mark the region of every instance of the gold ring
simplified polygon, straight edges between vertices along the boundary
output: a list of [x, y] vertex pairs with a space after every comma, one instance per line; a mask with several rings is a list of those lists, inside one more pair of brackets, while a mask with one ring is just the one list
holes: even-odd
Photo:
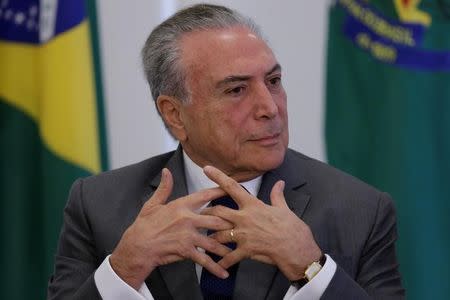
[[230, 232], [231, 241], [234, 242], [235, 242], [234, 239], [234, 235], [235, 237], [234, 233], [234, 229], [231, 229]]

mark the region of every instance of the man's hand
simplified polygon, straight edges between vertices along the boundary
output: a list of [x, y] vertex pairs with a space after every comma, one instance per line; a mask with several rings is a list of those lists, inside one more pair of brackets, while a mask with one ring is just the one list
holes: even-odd
[[200, 215], [196, 213], [201, 206], [214, 199], [223, 196], [224, 192], [220, 188], [208, 189], [191, 194], [166, 204], [167, 199], [172, 191], [173, 179], [169, 169], [163, 169], [160, 185], [150, 199], [145, 203], [133, 224], [126, 230], [116, 248], [110, 257], [110, 263], [117, 275], [135, 289], [139, 289], [147, 276], [158, 266], [184, 259], [190, 259], [207, 269], [218, 277], [225, 278], [229, 275], [224, 268], [215, 262], [206, 254], [197, 250], [197, 246], [221, 256], [228, 254], [231, 250], [215, 240], [198, 232], [198, 228], [202, 228], [214, 230], [225, 230], [233, 228], [232, 224], [216, 216]]
[[219, 170], [208, 165], [204, 169], [204, 173], [234, 199], [240, 210], [235, 210], [222, 206], [208, 207], [201, 214], [219, 217], [234, 224], [233, 238], [229, 229], [218, 231], [211, 236], [220, 243], [237, 242], [237, 248], [223, 257], [218, 263], [225, 269], [245, 258], [250, 258], [263, 262], [276, 265], [289, 280], [296, 280], [302, 278], [305, 270], [309, 264], [320, 259], [321, 251], [314, 239], [309, 227], [288, 208], [283, 194], [284, 182], [279, 180], [272, 188], [270, 197], [272, 206], [266, 204], [250, 194], [238, 183]]

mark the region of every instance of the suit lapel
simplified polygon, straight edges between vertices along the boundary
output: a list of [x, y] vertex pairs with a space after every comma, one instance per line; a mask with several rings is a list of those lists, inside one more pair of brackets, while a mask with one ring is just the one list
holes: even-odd
[[[172, 174], [174, 182], [173, 190], [171, 195], [169, 197], [168, 202], [172, 201], [183, 196], [187, 195], [187, 188], [185, 176], [184, 172], [183, 157], [181, 145], [174, 153], [172, 157], [169, 159], [164, 167], [168, 168]], [[150, 180], [150, 186], [151, 190], [149, 196], [155, 191], [159, 184], [161, 179], [161, 171], [155, 177]]]
[[[240, 262], [236, 280], [236, 284], [234, 294], [234, 299], [282, 299], [289, 288], [290, 283], [278, 269], [276, 266], [270, 265], [249, 259]], [[301, 217], [308, 204], [310, 196], [300, 191], [300, 189], [306, 182], [301, 174], [302, 170], [298, 168], [298, 162], [292, 162], [293, 156], [290, 155], [288, 150], [284, 161], [280, 167], [265, 174], [258, 194], [258, 198], [270, 206], [270, 192], [274, 184], [279, 180], [284, 180], [286, 184], [285, 189], [285, 198], [287, 203], [290, 208], [297, 216]]]
[[[193, 261], [189, 260], [184, 260], [174, 263], [161, 266], [158, 268], [171, 296], [176, 300], [187, 299], [202, 299], [201, 291], [199, 285], [195, 269], [195, 265]], [[172, 201], [183, 196], [187, 195], [187, 189], [183, 163], [182, 149], [181, 146], [174, 152], [174, 155], [170, 158], [165, 167], [171, 171], [174, 181], [174, 185], [172, 193], [168, 200], [168, 201]], [[159, 184], [161, 177], [161, 173], [153, 178], [150, 185], [152, 189], [150, 194], [147, 196], [151, 196]]]

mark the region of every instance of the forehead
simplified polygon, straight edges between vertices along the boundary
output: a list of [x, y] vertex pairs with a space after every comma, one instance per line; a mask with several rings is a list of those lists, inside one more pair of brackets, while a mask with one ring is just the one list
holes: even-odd
[[181, 62], [188, 75], [196, 75], [206, 77], [211, 77], [217, 79], [230, 75], [249, 75], [267, 72], [277, 63], [272, 51], [264, 41], [258, 37], [246, 27], [237, 26], [225, 29], [213, 29], [190, 32], [186, 34], [180, 39], [181, 57]]

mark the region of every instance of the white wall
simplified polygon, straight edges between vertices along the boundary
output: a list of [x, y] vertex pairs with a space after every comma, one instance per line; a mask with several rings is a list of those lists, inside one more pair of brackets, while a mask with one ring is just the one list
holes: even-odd
[[[154, 26], [178, 8], [200, 2], [191, 0], [143, 0], [139, 1], [99, 0], [98, 5], [99, 22], [101, 41], [105, 96], [110, 160], [112, 169], [173, 149], [176, 145], [167, 134], [157, 114], [144, 78], [140, 62], [140, 50], [146, 38]], [[324, 151], [323, 132], [324, 64], [325, 59], [327, 12], [328, 0], [308, 1], [231, 0], [223, 1], [200, 1], [223, 4], [251, 17], [261, 26], [284, 70], [283, 79], [288, 96], [290, 135], [290, 147], [321, 160], [325, 159]]]

